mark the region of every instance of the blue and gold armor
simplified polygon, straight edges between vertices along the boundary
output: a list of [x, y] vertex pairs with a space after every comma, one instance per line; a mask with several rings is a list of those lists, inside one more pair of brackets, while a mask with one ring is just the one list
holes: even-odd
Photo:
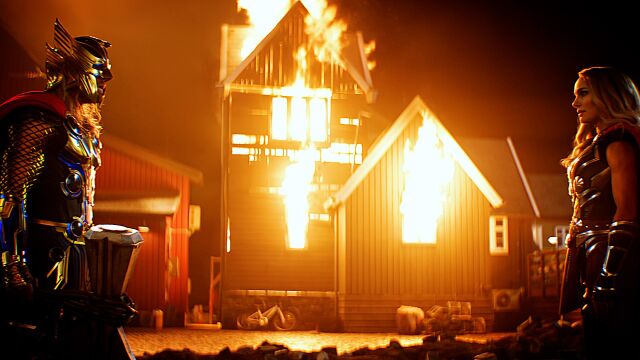
[[[98, 140], [81, 129], [73, 116], [57, 114], [49, 110], [28, 106], [15, 108], [4, 118], [3, 123], [8, 142], [2, 154], [3, 162], [0, 171], [0, 192], [3, 197], [3, 250], [5, 258], [17, 258], [27, 265], [39, 288], [54, 289], [69, 288], [83, 290], [88, 288], [84, 250], [83, 232], [92, 224], [92, 212], [95, 170], [100, 164], [100, 144]], [[33, 92], [30, 96], [47, 96]], [[57, 97], [51, 96], [50, 101], [56, 101]]]

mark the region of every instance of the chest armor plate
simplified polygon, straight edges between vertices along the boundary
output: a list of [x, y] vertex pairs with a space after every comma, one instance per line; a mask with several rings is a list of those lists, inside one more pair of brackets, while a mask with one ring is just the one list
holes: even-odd
[[568, 168], [569, 192], [572, 198], [573, 206], [573, 214], [572, 223], [579, 226], [584, 225], [609, 223], [612, 219], [615, 212], [615, 203], [613, 197], [611, 185], [611, 171], [609, 166], [599, 148], [597, 138], [572, 162]]
[[34, 219], [66, 223], [76, 220], [87, 226], [92, 223], [92, 213], [91, 208], [93, 204], [95, 183], [95, 168], [101, 164], [99, 155], [100, 145], [98, 141], [79, 129], [74, 118], [70, 117], [64, 120], [64, 127], [59, 128], [61, 140], [58, 145], [47, 150], [43, 171], [37, 182], [32, 189], [28, 202], [29, 215]]

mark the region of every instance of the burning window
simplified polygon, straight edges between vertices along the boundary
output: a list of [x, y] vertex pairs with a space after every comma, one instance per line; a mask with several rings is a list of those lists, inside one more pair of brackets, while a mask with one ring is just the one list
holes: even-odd
[[436, 240], [437, 223], [443, 211], [443, 207], [448, 197], [449, 184], [452, 180], [454, 168], [452, 159], [445, 152], [442, 142], [438, 136], [436, 124], [431, 119], [425, 118], [423, 125], [418, 131], [418, 138], [413, 148], [409, 140], [405, 145], [405, 160], [404, 165], [405, 181], [400, 210], [403, 216], [402, 238], [404, 243], [417, 243], [434, 244]]
[[494, 216], [490, 216], [490, 253], [493, 255], [504, 255], [508, 254], [508, 221], [506, 216], [492, 215]]
[[328, 138], [328, 124], [329, 118], [328, 99], [322, 98], [286, 97], [272, 97], [271, 138], [275, 140], [289, 140], [298, 141], [305, 143], [309, 141], [318, 142], [326, 142]]
[[340, 124], [343, 125], [360, 126], [360, 120], [359, 118], [355, 118], [341, 117], [340, 120]]
[[272, 100], [272, 114], [271, 131], [271, 135], [272, 139], [277, 140], [285, 140], [287, 137], [287, 99], [283, 97], [273, 97]]

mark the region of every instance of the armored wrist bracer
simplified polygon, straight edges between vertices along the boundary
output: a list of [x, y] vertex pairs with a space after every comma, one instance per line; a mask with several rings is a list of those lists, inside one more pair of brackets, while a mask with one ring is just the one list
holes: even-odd
[[595, 290], [599, 292], [613, 292], [617, 290], [616, 279], [623, 269], [627, 255], [633, 244], [640, 234], [640, 226], [634, 221], [618, 221], [611, 224], [608, 239], [608, 243], [605, 257], [600, 276], [596, 285]]

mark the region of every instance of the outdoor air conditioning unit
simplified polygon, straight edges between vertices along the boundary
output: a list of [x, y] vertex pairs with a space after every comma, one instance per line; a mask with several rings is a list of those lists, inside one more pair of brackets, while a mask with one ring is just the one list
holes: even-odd
[[520, 310], [520, 298], [522, 293], [521, 289], [493, 289], [492, 292], [493, 307], [494, 311], [516, 311]]

